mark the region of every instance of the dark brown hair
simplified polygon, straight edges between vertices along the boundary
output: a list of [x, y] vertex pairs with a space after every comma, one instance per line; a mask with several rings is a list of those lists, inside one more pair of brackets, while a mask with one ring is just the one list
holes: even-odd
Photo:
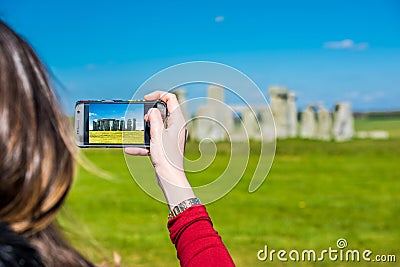
[[22, 236], [37, 249], [46, 266], [94, 266], [65, 242], [57, 226], [55, 219], [63, 203], [73, 181], [75, 149], [71, 136], [72, 132], [69, 119], [61, 112], [57, 100], [49, 82], [46, 69], [29, 44], [19, 36], [0, 19], [0, 220]]

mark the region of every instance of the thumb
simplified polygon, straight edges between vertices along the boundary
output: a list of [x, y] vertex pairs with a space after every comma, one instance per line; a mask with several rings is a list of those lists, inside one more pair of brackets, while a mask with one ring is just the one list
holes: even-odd
[[164, 124], [162, 120], [161, 114], [159, 110], [155, 108], [152, 108], [148, 110], [147, 117], [148, 122], [150, 122], [150, 135], [153, 142], [161, 142], [162, 132], [164, 128]]

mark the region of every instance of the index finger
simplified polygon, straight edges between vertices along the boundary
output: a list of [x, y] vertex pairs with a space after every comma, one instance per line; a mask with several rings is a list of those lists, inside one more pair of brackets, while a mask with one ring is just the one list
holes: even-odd
[[153, 100], [160, 100], [164, 101], [167, 105], [168, 110], [171, 112], [175, 110], [175, 109], [179, 107], [179, 103], [177, 99], [175, 94], [163, 91], [155, 91], [151, 93], [144, 96], [145, 99], [150, 101]]

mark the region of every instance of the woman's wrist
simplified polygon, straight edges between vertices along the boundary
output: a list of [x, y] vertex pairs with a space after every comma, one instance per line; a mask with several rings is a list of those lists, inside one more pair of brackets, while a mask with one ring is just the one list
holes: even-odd
[[187, 188], [181, 187], [177, 187], [173, 185], [169, 184], [162, 188], [168, 205], [170, 210], [171, 210], [180, 203], [188, 199], [195, 198], [195, 195], [191, 187], [185, 187]]
[[185, 188], [190, 187], [190, 183], [188, 181], [185, 173], [183, 170], [179, 170], [173, 167], [169, 167], [171, 168], [157, 168], [155, 169], [157, 177], [163, 181], [161, 182], [167, 182], [174, 185]]
[[186, 177], [185, 173], [182, 171], [166, 171], [162, 172], [156, 169], [156, 173], [158, 180], [159, 184], [163, 192], [170, 210], [177, 205], [182, 202], [188, 199], [195, 198], [195, 195], [191, 186]]

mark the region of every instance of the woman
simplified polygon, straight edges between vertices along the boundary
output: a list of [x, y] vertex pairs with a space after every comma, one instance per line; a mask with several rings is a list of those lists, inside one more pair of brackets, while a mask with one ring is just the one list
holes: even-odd
[[[71, 136], [72, 132], [68, 118], [62, 114], [48, 80], [46, 68], [29, 45], [1, 20], [0, 23], [0, 222], [4, 225], [0, 229], [0, 266], [10, 266], [7, 262], [14, 262], [22, 266], [30, 260], [41, 266], [95, 266], [64, 241], [56, 222], [56, 217], [65, 199], [73, 181], [74, 163], [76, 152]], [[157, 178], [171, 210], [168, 226], [171, 238], [177, 249], [177, 253], [182, 266], [234, 266], [233, 262], [219, 236], [213, 227], [204, 207], [195, 196], [183, 170], [183, 149], [185, 142], [185, 132], [183, 117], [174, 94], [157, 91], [144, 97], [148, 100], [160, 99], [166, 102], [171, 114], [165, 130], [159, 111], [152, 108], [144, 118], [151, 123], [151, 142], [150, 151], [134, 148], [127, 148], [126, 153], [137, 155], [151, 155]], [[9, 251], [18, 251], [21, 246], [24, 253], [5, 253]], [[22, 239], [15, 243], [15, 234]]]

